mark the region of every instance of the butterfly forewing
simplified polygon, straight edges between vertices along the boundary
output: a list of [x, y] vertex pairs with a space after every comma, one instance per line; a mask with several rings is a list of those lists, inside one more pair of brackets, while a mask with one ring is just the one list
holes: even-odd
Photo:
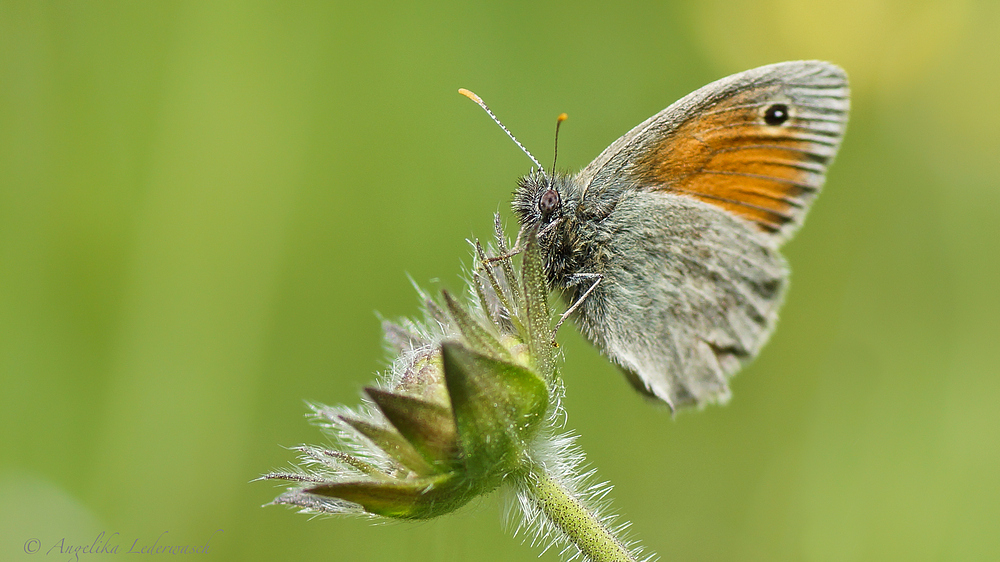
[[[597, 161], [602, 161], [602, 169], [591, 172], [596, 177], [612, 173], [624, 174], [645, 189], [693, 196], [752, 222], [760, 230], [785, 239], [800, 224], [823, 183], [827, 167], [835, 156], [845, 129], [849, 107], [849, 90], [845, 74], [837, 67], [823, 62], [803, 61], [763, 67], [732, 76], [698, 90], [637, 127], [609, 148]], [[617, 157], [619, 152], [639, 155], [627, 164]]]

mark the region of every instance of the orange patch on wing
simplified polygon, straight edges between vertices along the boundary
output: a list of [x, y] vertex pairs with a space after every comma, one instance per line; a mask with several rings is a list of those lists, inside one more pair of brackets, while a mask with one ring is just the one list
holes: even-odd
[[797, 217], [821, 185], [826, 164], [836, 148], [837, 138], [811, 127], [808, 119], [796, 118], [795, 113], [782, 125], [766, 125], [761, 112], [768, 104], [759, 102], [761, 92], [749, 92], [725, 101], [685, 122], [655, 145], [638, 164], [637, 168], [643, 179], [656, 185], [655, 189], [690, 195], [754, 222], [761, 230], [774, 232]]

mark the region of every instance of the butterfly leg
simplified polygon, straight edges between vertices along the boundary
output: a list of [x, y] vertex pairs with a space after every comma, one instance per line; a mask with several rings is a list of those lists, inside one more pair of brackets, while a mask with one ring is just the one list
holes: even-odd
[[561, 222], [562, 218], [557, 218], [546, 225], [538, 232], [537, 237], [540, 239], [546, 236], [550, 232]]
[[483, 260], [483, 265], [489, 265], [509, 259], [520, 254], [523, 250], [523, 237], [526, 231], [524, 226], [519, 231], [512, 250], [507, 250], [504, 243], [505, 237], [499, 213], [495, 214], [495, 227], [496, 239], [499, 245], [500, 255], [489, 257]]
[[[523, 252], [524, 248], [524, 236], [527, 228], [523, 227], [519, 231], [513, 249], [496, 256], [486, 258], [486, 262], [490, 264], [511, 258]], [[560, 223], [560, 219], [556, 219], [547, 225], [538, 232], [537, 237], [542, 238], [554, 229]], [[502, 235], [498, 222], [497, 225], [498, 231], [498, 241]], [[497, 222], [499, 219], [499, 215], [497, 215]]]
[[582, 303], [595, 289], [603, 278], [603, 275], [596, 273], [580, 273], [574, 275], [570, 285], [575, 285], [583, 282], [586, 280], [594, 280], [590, 286], [560, 317], [553, 331], [553, 339], [561, 326], [565, 321]]

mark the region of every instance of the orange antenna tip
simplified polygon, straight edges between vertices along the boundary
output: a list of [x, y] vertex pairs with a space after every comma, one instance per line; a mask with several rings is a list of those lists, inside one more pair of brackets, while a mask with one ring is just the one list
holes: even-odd
[[471, 91], [463, 88], [459, 88], [458, 93], [470, 99], [478, 104], [482, 104], [483, 102], [481, 98], [478, 95]]
[[553, 161], [552, 170], [555, 171], [555, 166], [557, 161], [558, 149], [558, 139], [560, 127], [562, 122], [568, 119], [568, 113], [562, 113], [558, 115], [557, 120], [555, 133], [554, 144]]

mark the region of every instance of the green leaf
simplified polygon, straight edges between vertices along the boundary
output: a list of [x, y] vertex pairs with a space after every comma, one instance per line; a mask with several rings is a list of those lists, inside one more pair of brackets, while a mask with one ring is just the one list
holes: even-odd
[[536, 230], [532, 229], [526, 233], [526, 246], [522, 263], [522, 270], [526, 308], [525, 312], [527, 328], [529, 333], [528, 342], [530, 353], [535, 365], [548, 383], [555, 379], [555, 344], [550, 326], [551, 313], [548, 304], [548, 290]]
[[413, 397], [369, 387], [364, 390], [378, 406], [385, 416], [396, 429], [427, 461], [436, 466], [450, 469], [454, 462], [457, 449], [456, 427], [453, 414], [449, 408]]
[[343, 416], [338, 417], [369, 440], [388, 455], [417, 474], [424, 475], [434, 474], [437, 470], [427, 462], [424, 458], [402, 435], [391, 429], [385, 428], [360, 420]]
[[548, 403], [548, 392], [544, 381], [533, 372], [519, 365], [497, 360], [469, 349], [458, 343], [448, 342], [442, 344], [442, 355], [446, 381], [451, 399], [467, 478], [486, 481], [496, 486], [504, 473], [517, 469], [526, 444], [543, 419]]
[[506, 242], [506, 236], [503, 230], [500, 214], [495, 212], [494, 217], [494, 227], [497, 244], [497, 248], [499, 256], [504, 257], [500, 261], [513, 301], [520, 302], [520, 295], [517, 287], [513, 264], [510, 258], [511, 252], [508, 248]]
[[[502, 266], [496, 265], [494, 260], [487, 257], [484, 248], [477, 239], [475, 245], [479, 263], [477, 270], [482, 272], [489, 282], [494, 295], [505, 312], [492, 319], [499, 326], [509, 323], [505, 328], [511, 328], [524, 339], [526, 339], [526, 331], [521, 323], [515, 301], [511, 301], [498, 279], [496, 273]], [[483, 307], [489, 312], [490, 308], [486, 302], [486, 298], [479, 286], [480, 282], [476, 282], [477, 291], [484, 302]], [[511, 257], [504, 255], [501, 261], [510, 262]], [[505, 277], [505, 285], [510, 285], [510, 278]], [[502, 244], [502, 237], [498, 242]]]
[[335, 482], [304, 489], [305, 493], [345, 500], [362, 506], [367, 512], [387, 517], [406, 519], [423, 519], [435, 517], [452, 511], [468, 502], [474, 495], [462, 480], [450, 474], [406, 480]]
[[445, 302], [453, 320], [469, 345], [474, 347], [481, 352], [488, 352], [498, 358], [511, 358], [508, 350], [489, 332], [480, 324], [470, 316], [468, 312], [446, 291], [442, 291]]

